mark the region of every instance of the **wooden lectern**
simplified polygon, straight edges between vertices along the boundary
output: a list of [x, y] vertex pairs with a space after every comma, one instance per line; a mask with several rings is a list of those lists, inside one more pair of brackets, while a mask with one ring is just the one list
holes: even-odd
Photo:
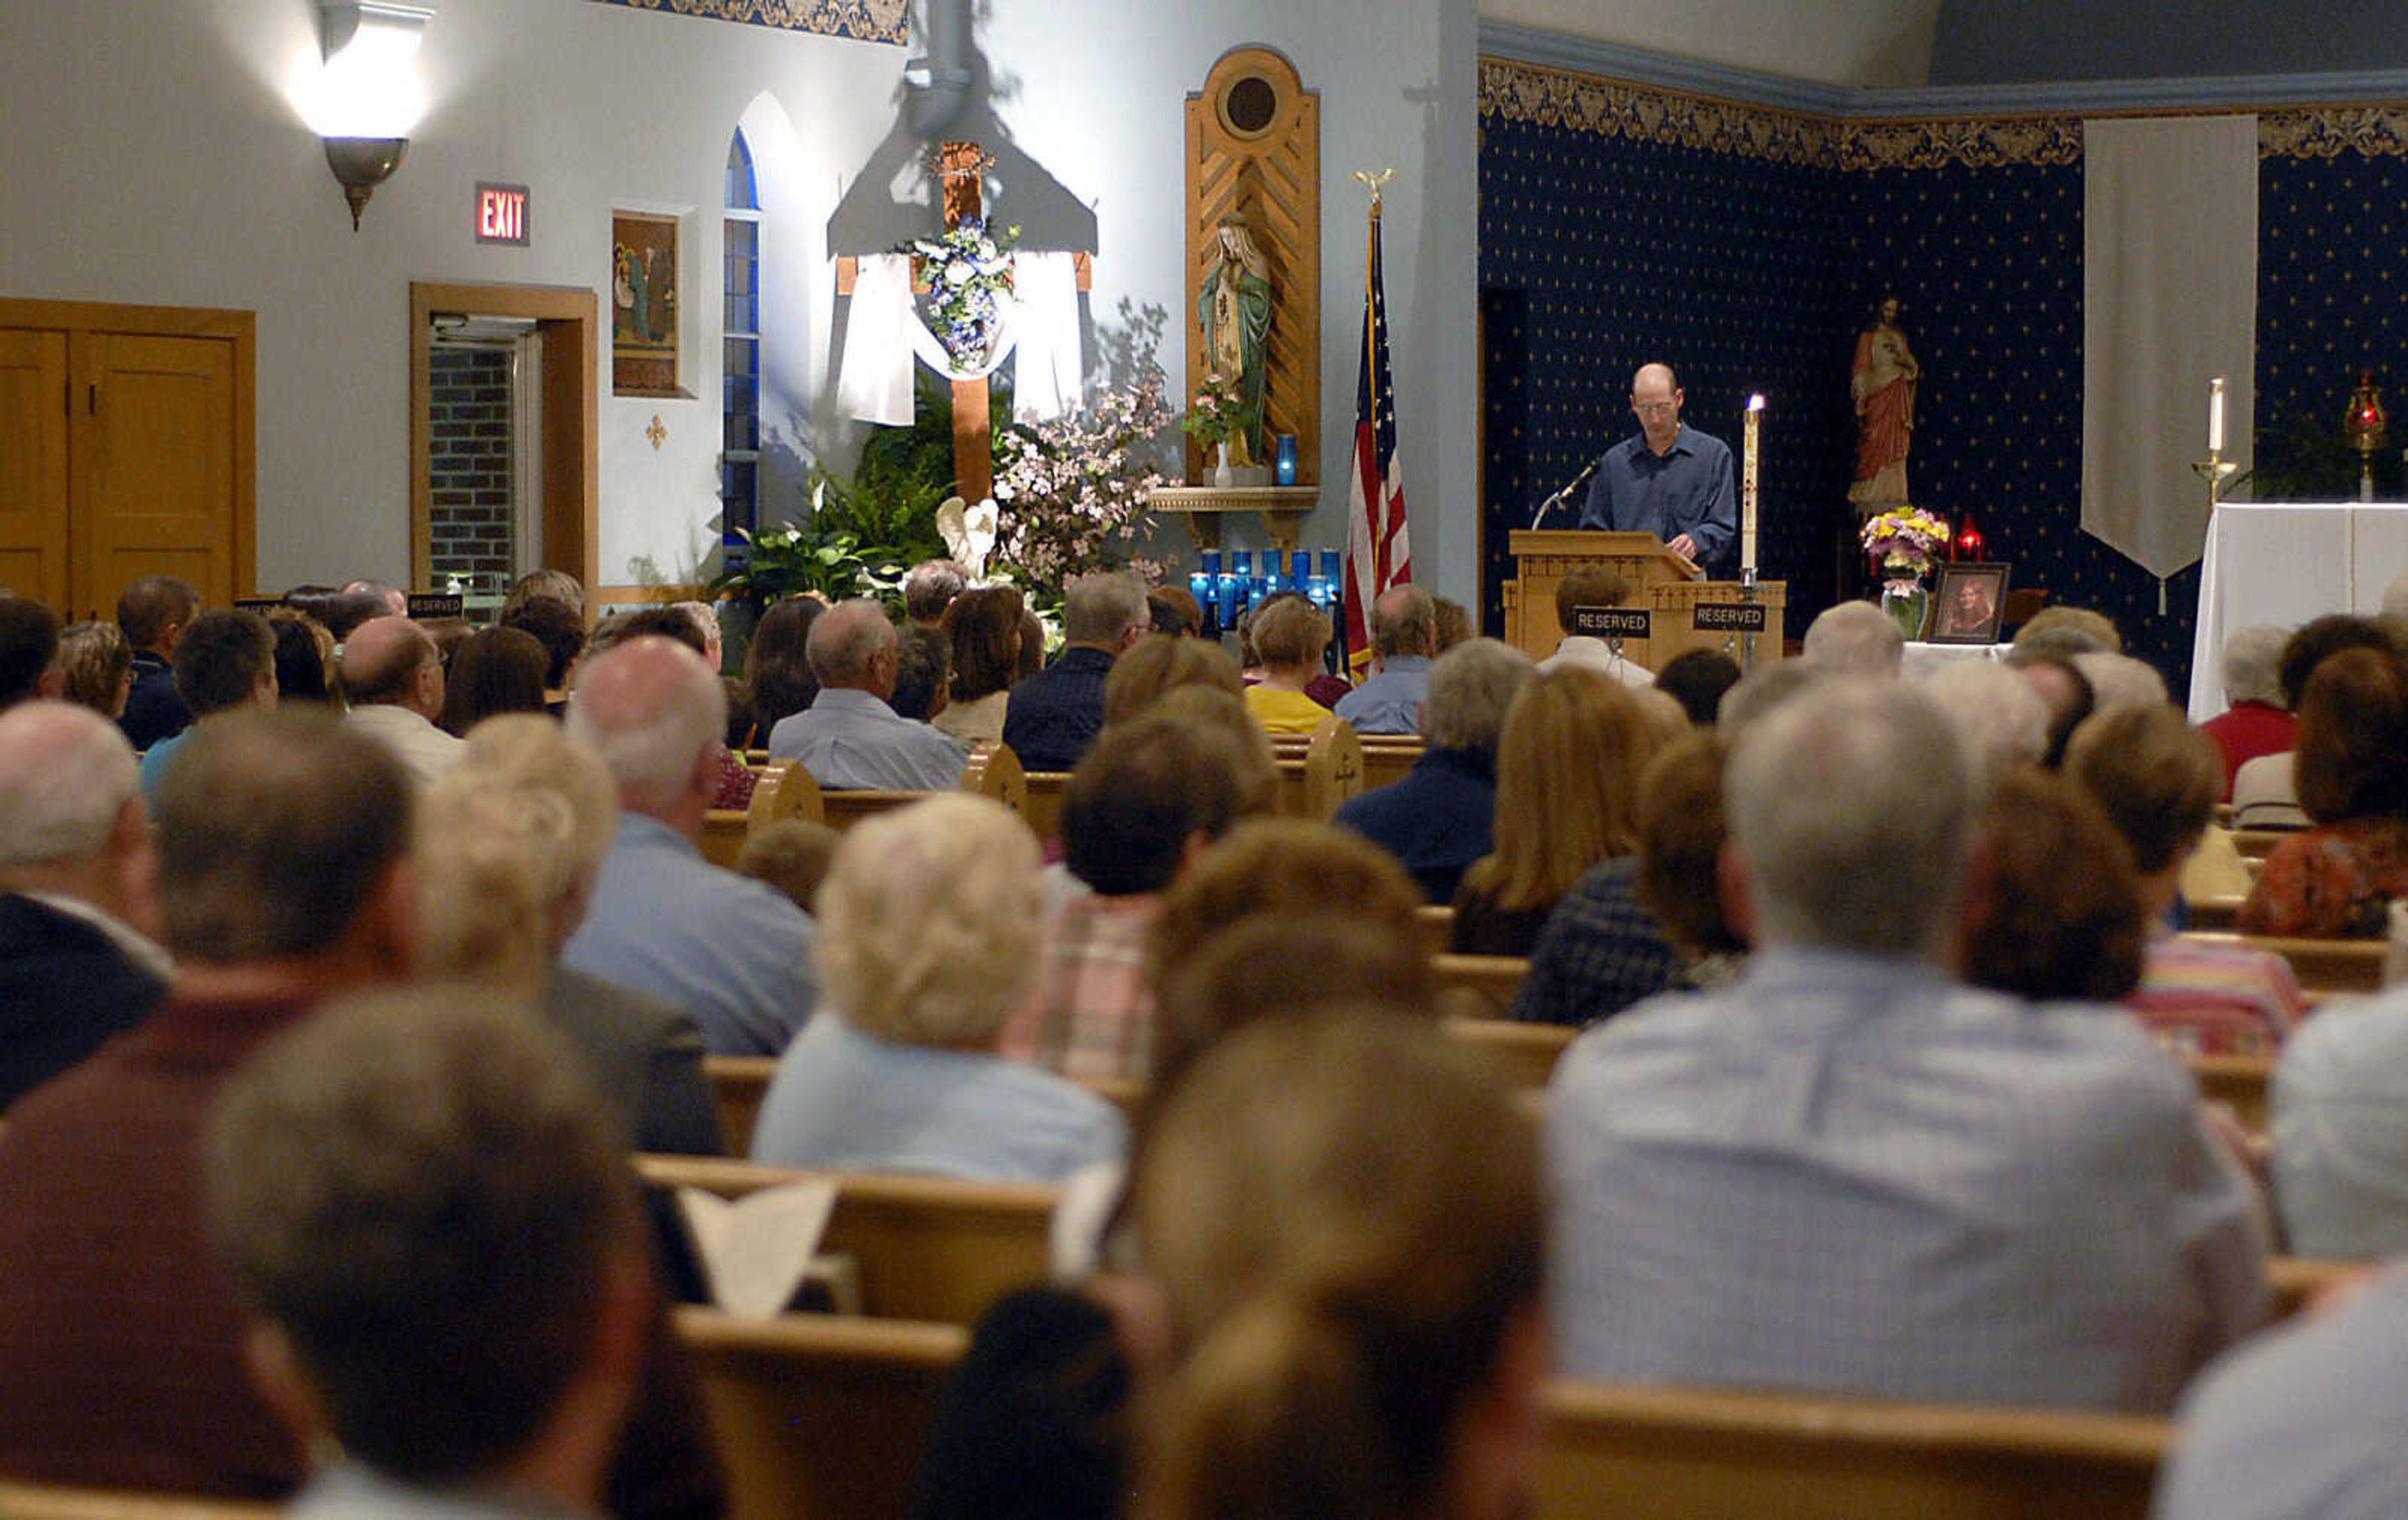
[[[1555, 588], [1576, 568], [1601, 565], [1621, 572], [1634, 586], [1633, 605], [1651, 610], [1653, 630], [1649, 640], [1624, 640], [1625, 655], [1652, 670], [1689, 648], [1722, 648], [1729, 636], [1692, 628], [1693, 609], [1700, 604], [1738, 603], [1748, 599], [1739, 582], [1696, 580], [1694, 566], [1650, 533], [1586, 530], [1513, 530], [1508, 539], [1516, 562], [1516, 577], [1502, 585], [1505, 640], [1539, 660], [1553, 653], [1562, 634], [1555, 616]], [[1767, 630], [1756, 638], [1755, 659], [1758, 665], [1783, 656], [1784, 582], [1757, 582], [1753, 598], [1767, 609]]]

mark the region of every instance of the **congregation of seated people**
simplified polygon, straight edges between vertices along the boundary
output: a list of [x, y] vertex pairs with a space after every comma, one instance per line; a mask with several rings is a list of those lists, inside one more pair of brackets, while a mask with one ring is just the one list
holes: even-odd
[[[1707, 651], [1643, 665], [1581, 635], [1537, 663], [1401, 585], [1369, 608], [1369, 664], [1340, 679], [1329, 614], [1294, 594], [1252, 608], [1236, 659], [1129, 573], [1071, 581], [1052, 660], [1028, 595], [934, 560], [907, 577], [898, 606], [794, 596], [762, 609], [738, 665], [704, 603], [591, 610], [573, 579], [528, 576], [488, 627], [433, 626], [377, 581], [300, 589], [271, 611], [213, 607], [172, 576], [136, 581], [108, 623], [0, 597], [0, 1481], [282, 1502], [321, 1520], [434, 1504], [704, 1520], [730, 1513], [730, 1484], [667, 1298], [695, 1291], [679, 1224], [638, 1194], [628, 1157], [721, 1156], [842, 1176], [893, 1173], [1051, 1189], [1054, 1274], [982, 1315], [926, 1432], [922, 1514], [1165, 1515], [1414, 1513], [1506, 1520], [1529, 1509], [1545, 1379], [2167, 1416], [2188, 1425], [2158, 1496], [2165, 1515], [2386, 1513], [2408, 1463], [2329, 1414], [2336, 1398], [2380, 1409], [2408, 1361], [2408, 1273], [2268, 1329], [2270, 1257], [2379, 1262], [2408, 1249], [2408, 990], [2336, 997], [2291, 948], [2408, 937], [2408, 624], [2349, 615], [2233, 633], [2224, 664], [2230, 712], [2196, 727], [2097, 613], [2050, 609], [2004, 654], [1908, 673], [1897, 624], [1870, 603], [1840, 604], [1753, 674]], [[1411, 743], [1399, 778], [1295, 817], [1273, 738], [1353, 730]], [[733, 870], [701, 846], [787, 768], [882, 803], [847, 826], [753, 823]], [[998, 745], [1059, 789], [1053, 830], [964, 782]], [[2271, 1068], [2263, 1132], [2203, 1099], [2186, 1061]], [[1544, 1088], [1515, 1093], [1482, 1040], [1562, 1040]], [[1511, 992], [1468, 1025], [1449, 977], [1498, 967]], [[719, 1082], [747, 1058], [767, 1074], [756, 1111], [733, 1126]], [[1560, 615], [1630, 595], [1603, 574], [1568, 584]]]

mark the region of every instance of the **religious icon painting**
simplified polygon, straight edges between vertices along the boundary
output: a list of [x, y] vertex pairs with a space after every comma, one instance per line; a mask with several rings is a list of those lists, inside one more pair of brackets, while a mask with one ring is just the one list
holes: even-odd
[[675, 397], [684, 395], [679, 385], [679, 219], [672, 216], [614, 211], [612, 219], [611, 297], [612, 389], [616, 394]]
[[1957, 562], [1939, 566], [1928, 639], [1937, 644], [1991, 644], [1997, 642], [2005, 607], [2010, 566], [2002, 562]]

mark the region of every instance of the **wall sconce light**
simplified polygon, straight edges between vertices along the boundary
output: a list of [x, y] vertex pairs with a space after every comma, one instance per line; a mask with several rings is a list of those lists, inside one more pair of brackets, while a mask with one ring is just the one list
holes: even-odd
[[412, 65], [425, 26], [435, 14], [435, 5], [406, 0], [320, 0], [325, 65], [318, 84], [318, 103], [311, 121], [322, 136], [328, 165], [341, 186], [357, 232], [362, 212], [373, 191], [400, 165], [423, 103]]

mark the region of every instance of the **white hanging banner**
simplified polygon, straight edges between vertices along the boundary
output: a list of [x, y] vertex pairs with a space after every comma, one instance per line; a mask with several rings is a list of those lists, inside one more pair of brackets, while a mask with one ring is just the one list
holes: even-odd
[[2162, 580], [2200, 557], [2209, 510], [2205, 484], [2189, 466], [2207, 452], [2210, 381], [2223, 376], [2228, 411], [2224, 455], [2246, 469], [2250, 464], [2258, 243], [2258, 121], [2255, 115], [2085, 122], [2085, 344], [2082, 526]]
[[909, 426], [913, 422], [912, 332], [925, 333], [913, 308], [909, 258], [896, 254], [877, 254], [859, 257], [838, 384], [838, 406], [843, 414], [882, 425]]
[[1025, 422], [1050, 421], [1077, 409], [1082, 399], [1084, 368], [1079, 317], [1076, 256], [1067, 251], [1015, 254], [1015, 288], [1010, 323], [1018, 341], [1014, 381], [1014, 416]]

